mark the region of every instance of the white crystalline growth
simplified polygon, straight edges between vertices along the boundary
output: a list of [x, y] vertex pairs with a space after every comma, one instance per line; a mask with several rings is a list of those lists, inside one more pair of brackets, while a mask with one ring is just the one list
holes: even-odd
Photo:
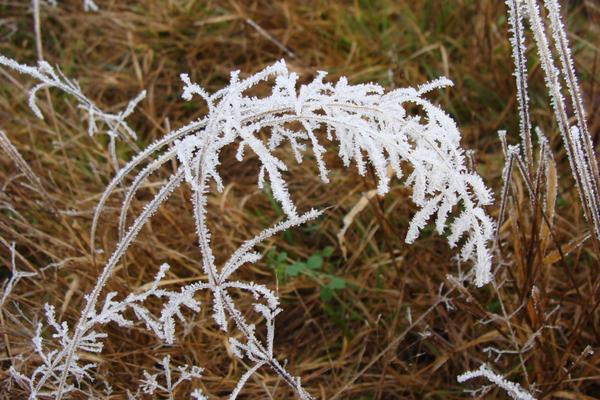
[[[410, 165], [412, 171], [404, 183], [413, 189], [412, 199], [420, 209], [412, 219], [406, 238], [406, 243], [412, 243], [419, 235], [420, 231], [435, 214], [435, 228], [441, 235], [448, 228], [450, 246], [455, 246], [465, 236], [460, 253], [462, 258], [474, 260], [476, 267], [476, 285], [481, 286], [491, 280], [491, 259], [487, 245], [493, 231], [493, 223], [481, 207], [492, 202], [492, 196], [480, 177], [466, 168], [457, 125], [451, 117], [423, 97], [428, 91], [453, 84], [448, 79], [442, 78], [416, 88], [403, 88], [387, 92], [377, 84], [352, 85], [343, 77], [334, 83], [324, 81], [325, 73], [320, 71], [313, 81], [297, 88], [298, 75], [288, 70], [285, 62], [281, 61], [242, 81], [237, 71], [232, 73], [230, 85], [211, 95], [190, 80], [188, 75], [182, 74], [185, 100], [197, 95], [207, 102], [209, 111], [204, 120], [205, 126], [177, 142], [176, 150], [179, 161], [184, 164], [186, 180], [191, 183], [194, 170], [202, 171], [216, 183], [218, 188], [223, 186], [218, 169], [220, 151], [229, 144], [238, 143], [237, 159], [242, 160], [248, 148], [260, 160], [259, 187], [268, 181], [274, 196], [288, 217], [297, 217], [297, 210], [285, 180], [286, 163], [273, 152], [284, 143], [288, 145], [297, 161], [301, 162], [306, 149], [311, 148], [322, 182], [329, 182], [329, 171], [324, 158], [325, 153], [335, 147], [344, 165], [356, 164], [359, 174], [364, 175], [370, 165], [378, 179], [377, 191], [381, 196], [389, 191], [390, 177], [387, 170], [389, 166], [398, 178], [403, 178], [402, 162]], [[258, 98], [246, 94], [247, 90], [263, 81], [274, 81], [270, 95]], [[409, 112], [415, 105], [419, 111]], [[451, 214], [454, 222], [448, 223]]]

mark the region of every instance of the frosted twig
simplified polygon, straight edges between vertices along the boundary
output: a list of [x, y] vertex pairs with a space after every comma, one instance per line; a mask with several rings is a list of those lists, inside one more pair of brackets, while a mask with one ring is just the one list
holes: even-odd
[[503, 377], [497, 374], [484, 364], [482, 364], [479, 369], [465, 372], [457, 377], [457, 381], [460, 383], [464, 383], [468, 380], [479, 377], [484, 377], [504, 390], [512, 398], [516, 400], [535, 400], [535, 398], [521, 387], [518, 383], [510, 382]]
[[[195, 366], [190, 367], [186, 365], [177, 367], [177, 377], [176, 381], [172, 370], [170, 356], [166, 355], [159, 364], [163, 367], [161, 373], [151, 374], [146, 371], [143, 371], [144, 377], [141, 387], [142, 391], [147, 394], [154, 395], [161, 392], [171, 400], [175, 400], [175, 390], [181, 383], [195, 379], [201, 379], [203, 369]], [[195, 390], [196, 395], [201, 395], [202, 391]], [[163, 379], [159, 380], [159, 375], [164, 375]], [[164, 384], [160, 382], [164, 380]]]
[[38, 275], [34, 272], [27, 272], [18, 270], [16, 266], [16, 255], [15, 244], [14, 242], [10, 244], [10, 262], [11, 276], [2, 286], [2, 291], [0, 299], [0, 309], [2, 309], [5, 303], [18, 281], [24, 278], [27, 278]]
[[116, 137], [122, 138], [133, 150], [139, 150], [133, 141], [137, 138], [135, 131], [129, 126], [125, 120], [133, 112], [135, 108], [146, 96], [145, 89], [129, 102], [125, 109], [115, 114], [104, 112], [92, 101], [84, 95], [77, 81], [67, 78], [60, 69], [54, 68], [45, 61], [39, 61], [37, 67], [21, 64], [0, 54], [0, 65], [13, 69], [19, 73], [31, 76], [40, 82], [29, 91], [29, 105], [34, 114], [41, 119], [45, 119], [37, 103], [37, 92], [42, 89], [51, 88], [56, 88], [74, 97], [79, 104], [79, 108], [84, 109], [87, 115], [88, 133], [91, 136], [99, 132], [98, 123], [105, 124], [107, 128], [106, 133], [109, 137], [109, 152], [114, 169], [119, 170], [116, 152]]
[[253, 28], [260, 34], [264, 37], [271, 42], [290, 57], [296, 58], [296, 55], [284, 45], [259, 25], [253, 20], [248, 18], [244, 21]]
[[40, 178], [36, 175], [10, 140], [4, 131], [0, 130], [0, 146], [14, 163], [15, 163], [18, 168], [35, 188], [48, 202], [52, 203], [52, 200], [41, 182]]

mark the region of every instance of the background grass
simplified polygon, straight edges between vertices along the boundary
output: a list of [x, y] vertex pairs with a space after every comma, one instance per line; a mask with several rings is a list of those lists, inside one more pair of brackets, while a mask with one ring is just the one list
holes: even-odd
[[[321, 220], [273, 239], [262, 262], [243, 271], [246, 278], [267, 284], [279, 292], [284, 310], [277, 319], [276, 352], [315, 397], [350, 399], [447, 399], [467, 397], [455, 376], [486, 361], [527, 388], [528, 379], [537, 383], [540, 397], [575, 399], [600, 398], [600, 352], [588, 357], [580, 356], [587, 345], [600, 350], [598, 295], [593, 289], [598, 276], [598, 257], [587, 243], [572, 249], [567, 245], [587, 231], [560, 138], [554, 124], [536, 54], [529, 52], [532, 117], [550, 139], [560, 175], [555, 238], [545, 255], [535, 251], [535, 223], [520, 181], [515, 179], [510, 218], [501, 231], [501, 249], [495, 259], [503, 287], [452, 291], [448, 304], [439, 303], [439, 286], [459, 269], [444, 239], [427, 229], [412, 247], [403, 242], [414, 207], [406, 190], [397, 182], [386, 198], [374, 198], [346, 234], [348, 253], [345, 259], [336, 238], [344, 216], [363, 194], [375, 186], [372, 175], [361, 179], [354, 169], [333, 168], [338, 161], [331, 157], [332, 183], [323, 186], [311, 162], [293, 167], [289, 174], [290, 186], [302, 207], [329, 207]], [[79, 1], [64, 1], [57, 7], [42, 7], [42, 31], [44, 58], [78, 80], [84, 92], [107, 110], [119, 110], [143, 88], [149, 93], [130, 120], [139, 135], [140, 148], [205, 111], [199, 101], [183, 102], [179, 74], [185, 72], [207, 89], [215, 90], [226, 84], [231, 69], [248, 75], [281, 58], [307, 82], [319, 70], [329, 71], [331, 79], [344, 75], [353, 83], [375, 81], [389, 88], [420, 84], [444, 74], [454, 81], [455, 87], [431, 95], [456, 119], [463, 134], [463, 147], [474, 149], [475, 168], [498, 195], [504, 162], [496, 130], [507, 129], [510, 143], [518, 143], [518, 119], [504, 5], [498, 1], [435, 0], [387, 1], [126, 1], [99, 1], [100, 13], [84, 13]], [[25, 371], [39, 361], [31, 354], [31, 340], [45, 302], [57, 305], [58, 316], [74, 323], [106, 256], [116, 243], [119, 196], [113, 196], [100, 226], [97, 247], [105, 251], [94, 264], [88, 250], [91, 215], [100, 194], [113, 175], [103, 136], [87, 137], [86, 124], [72, 99], [57, 91], [39, 98], [46, 118], [38, 121], [28, 109], [25, 90], [34, 82], [0, 68], [0, 125], [42, 180], [59, 212], [54, 213], [5, 156], [1, 155], [0, 228], [2, 264], [9, 266], [8, 242], [16, 242], [19, 268], [39, 271], [41, 279], [21, 281], [3, 312], [0, 377], [4, 399], [25, 396], [5, 378], [13, 356], [22, 354], [17, 366]], [[174, 346], [164, 346], [140, 326], [130, 329], [107, 328], [109, 337], [102, 355], [84, 356], [99, 362], [97, 392], [103, 391], [102, 379], [112, 383], [115, 399], [136, 388], [143, 369], [153, 370], [166, 353], [177, 363], [204, 366], [204, 379], [194, 383], [216, 398], [227, 396], [246, 367], [228, 356], [224, 338], [211, 321], [208, 296], [201, 313], [184, 326]], [[136, 242], [107, 288], [123, 294], [151, 280], [161, 263], [169, 262], [173, 284], [202, 278], [188, 192], [182, 189], [161, 209]], [[238, 244], [282, 215], [268, 192], [256, 189], [257, 162], [251, 158], [241, 163], [225, 151], [221, 169], [227, 186], [224, 194], [211, 196], [209, 211], [217, 258], [222, 261]], [[568, 2], [564, 11], [596, 144], [600, 133], [600, 118], [595, 111], [600, 100], [598, 63], [600, 6], [593, 0]], [[0, 1], [0, 53], [24, 63], [36, 63], [32, 16], [28, 2]], [[488, 319], [504, 307], [511, 316], [510, 323], [521, 346], [541, 327], [548, 324], [525, 355], [528, 377], [521, 372], [517, 356], [506, 356], [495, 362], [483, 352], [484, 347], [510, 348], [509, 327], [504, 321]], [[265, 370], [247, 384], [241, 398], [289, 398], [287, 386]], [[573, 252], [554, 264], [546, 258], [558, 244]], [[139, 211], [154, 189], [156, 180], [132, 206]], [[251, 20], [287, 48], [287, 53], [245, 20]], [[121, 163], [133, 156], [125, 146], [118, 148]], [[504, 398], [505, 394], [493, 389], [485, 398]], [[530, 295], [534, 284], [541, 291], [541, 300]], [[488, 209], [496, 217], [497, 205]]]

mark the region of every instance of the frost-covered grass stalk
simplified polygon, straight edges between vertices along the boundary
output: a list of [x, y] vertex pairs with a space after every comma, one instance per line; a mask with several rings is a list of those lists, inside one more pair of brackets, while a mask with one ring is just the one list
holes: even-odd
[[[229, 85], [211, 95], [183, 74], [183, 99], [190, 100], [194, 95], [202, 98], [209, 108], [206, 116], [170, 133], [149, 146], [118, 172], [101, 197], [95, 212], [92, 230], [92, 249], [99, 218], [109, 196], [132, 172], [141, 167], [127, 188], [119, 220], [121, 237], [91, 292], [85, 296], [86, 302], [78, 321], [71, 331], [65, 322], [56, 321], [52, 307], [47, 307], [47, 319], [61, 343], [59, 349], [45, 350], [39, 337], [36, 348], [44, 363], [29, 377], [12, 370], [12, 374], [35, 394], [45, 391], [59, 399], [66, 393], [76, 390], [75, 382], [89, 379], [90, 364], [81, 365], [80, 352], [101, 352], [104, 336], [99, 327], [110, 322], [129, 327], [133, 322], [124, 316], [128, 309], [158, 337], [168, 343], [175, 341], [175, 319], [183, 319], [183, 308], [198, 312], [200, 305], [194, 297], [198, 291], [211, 291], [213, 321], [228, 337], [233, 354], [251, 365], [231, 394], [230, 399], [236, 398], [249, 378], [262, 367], [268, 368], [292, 388], [300, 399], [311, 398], [300, 382], [274, 354], [275, 318], [280, 311], [278, 297], [267, 286], [235, 279], [236, 272], [245, 265], [262, 259], [256, 247], [273, 235], [316, 218], [321, 214], [317, 210], [299, 211], [287, 186], [285, 173], [288, 169], [280, 149], [288, 147], [299, 164], [311, 148], [322, 182], [330, 181], [324, 155], [334, 147], [346, 168], [354, 161], [360, 175], [366, 174], [369, 164], [378, 178], [377, 191], [381, 196], [390, 190], [389, 166], [399, 179], [405, 175], [403, 163], [410, 166], [410, 173], [403, 182], [413, 190], [412, 198], [419, 209], [412, 219], [406, 238], [406, 243], [412, 243], [434, 213], [436, 231], [447, 234], [451, 247], [460, 244], [460, 258], [474, 261], [475, 284], [482, 286], [491, 280], [491, 259], [487, 245], [493, 233], [493, 224], [482, 208], [493, 200], [479, 176], [467, 170], [457, 125], [445, 112], [422, 97], [430, 91], [451, 85], [448, 79], [442, 78], [416, 88], [404, 88], [387, 92], [377, 84], [350, 85], [344, 77], [333, 83], [326, 82], [321, 71], [312, 82], [297, 87], [297, 77], [281, 60], [244, 80], [237, 71], [232, 73]], [[201, 260], [201, 269], [207, 278], [174, 291], [158, 289], [169, 266], [162, 266], [149, 290], [117, 300], [117, 293], [108, 293], [101, 299], [103, 289], [121, 259], [144, 225], [177, 187], [183, 184], [190, 186]], [[259, 160], [258, 185], [261, 189], [268, 182], [275, 198], [284, 210], [285, 218], [244, 243], [221, 265], [216, 264], [206, 217], [207, 198], [213, 185], [220, 192], [224, 186], [219, 170], [219, 157], [225, 147], [237, 146], [237, 160], [242, 161], [246, 152], [251, 151]], [[156, 171], [173, 162], [178, 162], [177, 170], [127, 228], [127, 211], [141, 184]], [[44, 63], [38, 68], [26, 67], [5, 58], [3, 64], [38, 78], [45, 84], [59, 85], [63, 81]], [[231, 293], [245, 293], [253, 296], [253, 313], [240, 309]], [[165, 300], [160, 315], [155, 317], [143, 304], [150, 296]], [[249, 95], [248, 91], [264, 81], [272, 85], [271, 94], [260, 98]], [[263, 321], [267, 333], [263, 340], [257, 335], [253, 317]], [[67, 91], [79, 93], [78, 88], [65, 83]], [[119, 116], [126, 116], [133, 108], [129, 108]]]
[[[532, 171], [533, 163], [531, 148], [531, 123], [528, 109], [527, 78], [523, 21], [527, 18], [532, 31], [537, 51], [539, 56], [556, 121], [563, 140], [586, 218], [591, 225], [596, 242], [600, 236], [600, 176], [593, 144], [587, 124], [581, 93], [574, 66], [569, 44], [560, 13], [560, 8], [557, 0], [544, 0], [544, 4], [547, 9], [552, 41], [560, 62], [560, 69], [556, 67], [537, 0], [506, 0], [512, 36], [511, 41], [515, 66], [515, 74], [520, 115], [520, 130], [525, 152], [525, 158], [530, 179], [533, 179]], [[576, 125], [571, 125], [568, 111], [562, 88], [561, 77], [566, 84], [571, 102]]]
[[[518, 101], [521, 142], [521, 146], [508, 146], [505, 131], [499, 132], [506, 161], [503, 176], [504, 185], [501, 196], [498, 227], [502, 225], [507, 207], [512, 174], [515, 169], [519, 172], [529, 196], [533, 215], [531, 241], [539, 253], [533, 252], [527, 254], [526, 267], [529, 271], [519, 278], [511, 273], [512, 284], [525, 286], [536, 307], [540, 307], [538, 283], [543, 285], [545, 272], [537, 273], [534, 261], [536, 257], [543, 258], [549, 241], [554, 241], [563, 260], [564, 256], [554, 234], [554, 220], [558, 183], [556, 165], [548, 141], [539, 128], [535, 129], [539, 144], [539, 155], [534, 157], [531, 135], [532, 123], [529, 108], [527, 63], [524, 24], [526, 19], [532, 32], [558, 128], [563, 140], [584, 212], [598, 251], [597, 240], [600, 230], [598, 166], [587, 124], [581, 95], [565, 30], [561, 20], [558, 0], [544, 0], [555, 52], [560, 60], [560, 69], [555, 66], [554, 56], [547, 37], [537, 0], [506, 0]], [[556, 327], [551, 323], [547, 322], [559, 306], [529, 326], [534, 332], [521, 344], [511, 323], [513, 316], [527, 304], [520, 300], [520, 304], [512, 314], [508, 314], [500, 294], [498, 282], [494, 282], [493, 286], [496, 292], [502, 312], [501, 320], [506, 326], [512, 349], [500, 349], [494, 346], [487, 346], [484, 351], [497, 354], [496, 360], [503, 355], [512, 354], [518, 356], [525, 383], [530, 384], [529, 377], [525, 362], [528, 358], [523, 355], [533, 348], [537, 338], [542, 335], [542, 330]], [[513, 398], [532, 398], [529, 394], [493, 373], [488, 367], [483, 366], [479, 369], [459, 376], [459, 382], [477, 376], [483, 376], [507, 390]], [[573, 111], [571, 116], [563, 95], [562, 81], [567, 85]], [[579, 293], [578, 284], [570, 277], [575, 292]], [[562, 372], [561, 365], [556, 365], [556, 369]]]
[[4, 131], [0, 130], [0, 147], [9, 157], [37, 191], [48, 201], [50, 201], [50, 197], [43, 185], [40, 179], [33, 171], [29, 165], [22, 156], [17, 149], [12, 143]]
[[486, 365], [482, 364], [479, 369], [465, 372], [457, 377], [458, 383], [463, 383], [469, 380], [479, 377], [484, 377], [499, 387], [506, 391], [507, 394], [512, 398], [516, 400], [535, 400], [535, 398], [525, 390], [517, 383], [511, 382], [507, 380], [502, 376], [497, 374]]
[[514, 74], [517, 88], [517, 96], [519, 108], [520, 135], [524, 148], [524, 153], [529, 170], [529, 174], [531, 177], [531, 169], [533, 166], [533, 154], [531, 136], [531, 122], [529, 112], [529, 105], [527, 75], [527, 67], [525, 53], [526, 52], [523, 19], [524, 8], [522, 2], [518, 0], [507, 0], [506, 2], [508, 9], [510, 31], [512, 35], [510, 39], [513, 53], [513, 58], [515, 65], [515, 70]]

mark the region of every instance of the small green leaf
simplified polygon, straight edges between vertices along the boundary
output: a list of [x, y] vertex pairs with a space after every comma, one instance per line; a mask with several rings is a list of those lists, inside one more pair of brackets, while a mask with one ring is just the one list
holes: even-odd
[[338, 277], [332, 276], [327, 286], [328, 287], [332, 289], [342, 289], [346, 287], [346, 283], [344, 279]]
[[283, 262], [287, 258], [287, 254], [284, 250], [283, 252], [280, 252], [277, 256], [277, 261], [279, 262]]
[[486, 309], [491, 312], [495, 313], [499, 313], [501, 310], [501, 305], [500, 301], [496, 299], [497, 300], [495, 300], [491, 302], [486, 305]]
[[335, 249], [331, 246], [326, 246], [321, 252], [321, 253], [323, 256], [324, 257], [329, 257], [333, 254], [334, 250]]
[[320, 292], [320, 296], [321, 300], [326, 301], [328, 301], [332, 299], [333, 295], [333, 290], [327, 286], [323, 286], [325, 287], [321, 287]]
[[290, 276], [296, 276], [299, 274], [303, 271], [307, 269], [307, 267], [305, 263], [301, 262], [297, 262], [293, 264], [288, 266], [286, 270], [286, 274]]
[[320, 269], [321, 266], [323, 262], [323, 259], [321, 255], [317, 254], [315, 254], [308, 258], [306, 264], [309, 269], [315, 270]]

